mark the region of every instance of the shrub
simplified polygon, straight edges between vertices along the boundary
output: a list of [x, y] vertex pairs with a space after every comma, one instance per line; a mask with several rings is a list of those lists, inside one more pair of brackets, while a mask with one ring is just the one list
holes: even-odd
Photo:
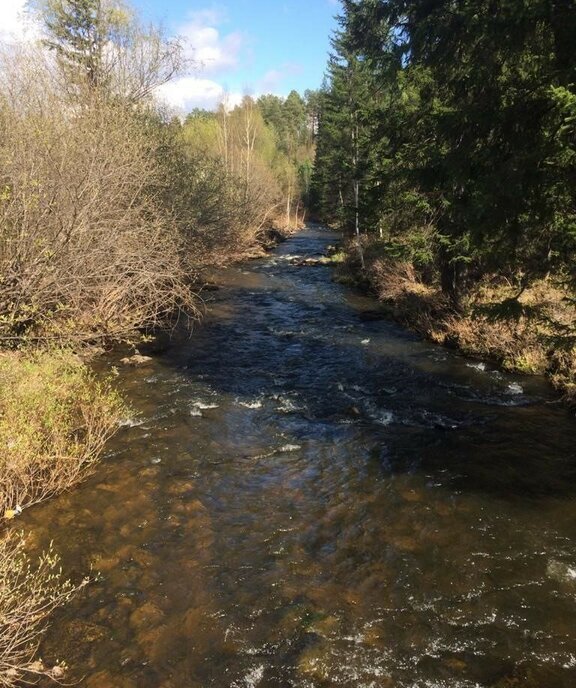
[[155, 129], [134, 105], [88, 93], [83, 97], [68, 98], [44, 52], [0, 52], [0, 226], [0, 339], [11, 341], [33, 337], [71, 342], [99, 337], [118, 339], [128, 337], [138, 328], [153, 328], [164, 323], [177, 310], [194, 311], [194, 299], [187, 285], [188, 275], [183, 262], [183, 243], [172, 217], [158, 204], [154, 191], [161, 182], [162, 171], [157, 163]]
[[58, 558], [51, 549], [42, 555], [37, 563], [33, 564], [26, 552], [26, 541], [20, 533], [10, 533], [0, 540], [0, 686], [8, 688], [26, 683], [31, 684], [42, 675], [57, 679], [64, 675], [64, 667], [57, 665], [47, 669], [40, 660], [33, 661], [41, 635], [45, 629], [48, 615], [58, 606], [68, 601], [88, 580], [83, 581], [77, 586], [63, 579]]
[[3, 449], [0, 460], [0, 514], [7, 514], [17, 506], [26, 507], [67, 489], [88, 475], [101, 454], [105, 442], [112, 435], [125, 411], [119, 396], [104, 382], [100, 382], [75, 355], [68, 351], [50, 351], [25, 355], [12, 353], [0, 356], [0, 445]]

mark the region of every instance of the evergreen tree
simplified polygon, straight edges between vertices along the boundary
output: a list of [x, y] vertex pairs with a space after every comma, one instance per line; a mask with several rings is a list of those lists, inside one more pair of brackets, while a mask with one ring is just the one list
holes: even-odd
[[49, 36], [45, 41], [46, 46], [55, 51], [60, 61], [65, 68], [69, 78], [75, 83], [83, 81], [93, 88], [103, 86], [106, 79], [103, 66], [103, 51], [110, 34], [110, 8], [105, 7], [102, 0], [48, 0], [45, 23]]
[[320, 97], [321, 107], [318, 122], [317, 149], [315, 171], [312, 184], [314, 201], [317, 211], [329, 222], [335, 222], [348, 229], [359, 229], [360, 215], [360, 205], [364, 203], [366, 182], [370, 175], [371, 158], [369, 150], [371, 122], [369, 116], [372, 100], [370, 91], [371, 81], [365, 65], [351, 46], [349, 41], [347, 17], [340, 17], [341, 29], [332, 40], [333, 52], [328, 62], [327, 81]]
[[315, 182], [322, 213], [330, 221], [344, 204], [330, 189], [330, 183], [342, 187], [341, 181], [350, 177], [350, 143], [342, 134], [347, 106], [342, 69], [362, 74], [365, 87], [356, 90], [354, 102], [366, 141], [358, 160], [364, 167], [364, 191], [360, 211], [364, 226], [380, 232], [389, 249], [398, 256], [427, 263], [436, 271], [445, 292], [458, 307], [466, 290], [486, 273], [497, 271], [526, 280], [551, 271], [573, 271], [576, 231], [575, 100], [576, 60], [570, 47], [576, 33], [576, 6], [569, 0], [475, 0], [463, 4], [446, 0], [343, 0], [344, 12], [336, 41], [337, 55], [329, 63], [329, 85], [321, 114]]

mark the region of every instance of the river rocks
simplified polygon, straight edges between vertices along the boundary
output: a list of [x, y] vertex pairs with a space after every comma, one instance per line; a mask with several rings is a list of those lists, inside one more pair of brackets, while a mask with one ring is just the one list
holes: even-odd
[[156, 479], [160, 473], [160, 469], [156, 466], [152, 466], [139, 470], [139, 477], [142, 478]]
[[315, 258], [314, 257], [300, 258], [295, 258], [289, 262], [291, 265], [300, 266], [319, 266], [331, 264], [331, 259], [327, 257], [323, 256]]
[[390, 534], [387, 538], [388, 543], [398, 550], [411, 553], [421, 549], [422, 545], [416, 537], [400, 534]]
[[150, 602], [145, 602], [142, 606], [138, 607], [130, 616], [130, 624], [136, 631], [140, 631], [145, 628], [158, 625], [164, 619], [164, 614], [157, 606]]
[[138, 644], [147, 659], [155, 662], [162, 661], [162, 659], [169, 655], [169, 648], [171, 644], [167, 625], [161, 625], [153, 628], [144, 628], [138, 633], [137, 638]]
[[363, 643], [384, 652], [389, 646], [389, 641], [386, 637], [384, 631], [378, 625], [370, 625], [362, 631]]
[[317, 643], [303, 651], [298, 660], [298, 669], [299, 673], [313, 680], [322, 682], [329, 681], [331, 664], [334, 660], [329, 643]]
[[102, 641], [107, 636], [106, 628], [102, 626], [92, 623], [79, 620], [73, 620], [68, 625], [67, 630], [71, 637], [79, 639], [87, 643], [94, 643]]
[[105, 557], [100, 556], [95, 558], [93, 562], [93, 566], [94, 570], [100, 573], [108, 573], [120, 564], [120, 560], [118, 556]]
[[309, 627], [310, 631], [326, 638], [334, 636], [337, 634], [340, 628], [340, 620], [334, 614], [314, 621]]
[[467, 663], [463, 660], [457, 657], [448, 657], [450, 658], [444, 659], [443, 663], [451, 670], [459, 673], [465, 671], [467, 668]]
[[193, 491], [195, 487], [195, 483], [193, 480], [177, 481], [167, 487], [167, 491], [166, 489], [167, 494], [177, 496], [182, 496]]
[[186, 635], [192, 638], [197, 638], [202, 632], [201, 627], [206, 618], [206, 608], [192, 608], [187, 611], [184, 617], [183, 626]]
[[444, 517], [448, 517], [453, 515], [455, 510], [453, 505], [445, 502], [435, 502], [433, 505], [434, 511], [440, 516]]
[[153, 361], [152, 357], [139, 354], [134, 354], [134, 355], [127, 357], [122, 358], [120, 361], [123, 365], [134, 367], [140, 367], [148, 365]]
[[405, 501], [410, 502], [419, 502], [423, 501], [424, 496], [421, 490], [410, 488], [404, 488], [399, 491], [400, 495]]
[[120, 677], [117, 676], [108, 671], [102, 671], [88, 677], [84, 684], [86, 688], [137, 688], [136, 683], [129, 679]]
[[156, 558], [149, 552], [145, 550], [141, 549], [135, 549], [132, 554], [132, 558], [137, 564], [143, 568], [152, 567], [156, 560]]
[[199, 500], [195, 499], [190, 501], [180, 501], [174, 505], [174, 512], [184, 514], [191, 516], [205, 516], [207, 510], [204, 506]]
[[394, 584], [394, 575], [386, 565], [382, 564], [375, 564], [368, 569], [364, 578], [359, 586], [359, 591], [361, 592], [363, 599], [369, 599], [377, 595], [381, 596], [387, 590], [389, 586]]

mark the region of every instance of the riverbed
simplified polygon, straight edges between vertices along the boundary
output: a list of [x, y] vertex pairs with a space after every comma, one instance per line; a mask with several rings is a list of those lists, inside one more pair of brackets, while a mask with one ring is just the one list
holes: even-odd
[[25, 512], [20, 523], [40, 548], [53, 539], [67, 575], [80, 580], [92, 567], [93, 583], [65, 609], [56, 614], [41, 653], [47, 662], [65, 658], [71, 667], [68, 678], [90, 688], [327, 688], [471, 688], [480, 686], [566, 688], [576, 685], [576, 421], [543, 380], [507, 374], [420, 339], [380, 316], [377, 301], [333, 282], [330, 266], [300, 264], [303, 258], [321, 256], [336, 238], [332, 232], [312, 226], [276, 248], [268, 257], [217, 272], [220, 290], [207, 293], [207, 316], [188, 338], [179, 338], [146, 368], [128, 369], [113, 355], [98, 364], [104, 373], [118, 371], [117, 384], [134, 408], [93, 478], [69, 494]]

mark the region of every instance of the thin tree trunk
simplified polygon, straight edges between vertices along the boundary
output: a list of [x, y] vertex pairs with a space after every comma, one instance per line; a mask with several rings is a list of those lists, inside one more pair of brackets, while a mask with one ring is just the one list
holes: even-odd
[[361, 265], [362, 270], [365, 271], [365, 263], [362, 245], [360, 236], [359, 215], [359, 181], [355, 178], [354, 183], [355, 214], [355, 231], [357, 244]]
[[289, 187], [287, 196], [286, 209], [286, 228], [288, 229], [290, 228], [291, 208], [291, 188]]

